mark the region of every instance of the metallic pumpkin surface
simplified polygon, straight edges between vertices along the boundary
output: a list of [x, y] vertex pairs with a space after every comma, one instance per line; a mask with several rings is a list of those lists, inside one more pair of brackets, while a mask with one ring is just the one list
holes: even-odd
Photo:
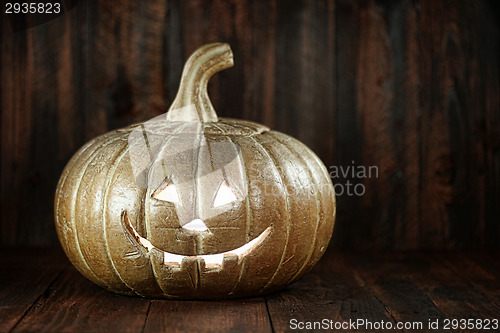
[[[63, 249], [75, 267], [86, 277], [100, 286], [117, 293], [155, 298], [209, 299], [241, 297], [264, 294], [277, 290], [296, 280], [311, 269], [324, 253], [332, 235], [335, 219], [335, 201], [334, 190], [328, 171], [318, 157], [307, 147], [296, 139], [253, 122], [217, 117], [206, 92], [207, 80], [217, 71], [232, 66], [232, 52], [227, 44], [216, 43], [203, 46], [192, 55], [185, 66], [178, 95], [167, 113], [157, 119], [109, 132], [88, 142], [72, 158], [62, 173], [56, 192], [55, 205], [56, 229]], [[158, 196], [168, 187], [169, 195]]]

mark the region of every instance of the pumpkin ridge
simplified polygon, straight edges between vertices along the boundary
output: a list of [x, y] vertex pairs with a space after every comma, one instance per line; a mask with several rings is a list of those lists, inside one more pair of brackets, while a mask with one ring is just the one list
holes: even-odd
[[[64, 186], [66, 185], [66, 181], [71, 172], [74, 168], [74, 166], [78, 159], [75, 154], [70, 160], [64, 169], [63, 174], [60, 179], [57, 185], [56, 190], [56, 197], [57, 199], [54, 206], [56, 225], [57, 226], [61, 224], [59, 216], [59, 211], [60, 203]], [[78, 150], [77, 154], [79, 156], [89, 150], [94, 144], [97, 138], [86, 143], [83, 147]], [[63, 243], [62, 241], [63, 249], [71, 259], [72, 256], [68, 254], [72, 252], [71, 251], [64, 241]], [[67, 239], [63, 232], [58, 228], [56, 228], [57, 234], [60, 239]]]
[[320, 203], [319, 199], [318, 194], [321, 190], [315, 180], [313, 175], [312, 175], [310, 163], [309, 164], [303, 155], [298, 153], [292, 146], [287, 144], [280, 139], [281, 134], [276, 132], [270, 132], [269, 134], [273, 137], [299, 159], [303, 161], [312, 184], [315, 188], [314, 192], [316, 204], [316, 224], [314, 228], [313, 239], [309, 248], [308, 252], [302, 265], [296, 273], [289, 279], [287, 283], [294, 281], [297, 277], [301, 275], [304, 270], [308, 265], [314, 251], [316, 247], [317, 233], [319, 227], [320, 217]]
[[[174, 138], [175, 134], [179, 133], [183, 129], [189, 125], [189, 123], [184, 123], [177, 128], [162, 144], [162, 145], [161, 149], [157, 152], [157, 154], [151, 162], [150, 167], [150, 168], [157, 163], [158, 159], [163, 153], [167, 147], [168, 143]], [[145, 229], [144, 227], [146, 234], [143, 236], [148, 239], [149, 239], [151, 231], [148, 229], [150, 228], [147, 215], [147, 209], [145, 209], [144, 215]], [[148, 190], [146, 190], [145, 202], [145, 206], [148, 206], [150, 199], [150, 194]], [[150, 179], [150, 172], [148, 172], [147, 178], [147, 182], [149, 185]]]
[[[104, 242], [106, 249], [106, 253], [109, 261], [113, 270], [119, 279], [127, 287], [132, 291], [139, 296], [144, 296], [140, 294], [128, 284], [126, 283], [121, 275], [117, 269], [109, 251], [109, 247], [107, 231], [107, 215], [106, 210], [108, 201], [108, 197], [112, 182], [116, 172], [122, 160], [127, 154], [131, 148], [131, 144], [126, 144], [122, 149], [117, 155], [109, 169], [106, 176], [106, 183], [102, 190], [103, 195], [101, 200], [102, 206], [102, 211], [101, 220]], [[139, 141], [135, 141], [132, 145], [140, 143]]]
[[[199, 187], [200, 183], [199, 181], [201, 173], [199, 165], [200, 165], [200, 155], [202, 151], [201, 146], [202, 137], [205, 135], [201, 131], [198, 137], [196, 159], [195, 170], [194, 175], [195, 173], [195, 184], [194, 197], [193, 199], [195, 212], [199, 216], [201, 215], [199, 211], [201, 204], [199, 201], [199, 194], [201, 191]], [[203, 250], [203, 243], [201, 244], [196, 239], [195, 244], [195, 253], [200, 255]], [[196, 282], [193, 286], [194, 286], [194, 291], [198, 290], [197, 289], [198, 285]], [[198, 276], [200, 274], [199, 263], [197, 263], [198, 267], [197, 271]], [[208, 141], [207, 144], [208, 146]], [[191, 278], [191, 273], [190, 276]]]
[[[73, 195], [70, 201], [70, 207], [71, 219], [74, 232], [74, 239], [76, 246], [76, 248], [81, 260], [88, 270], [87, 273], [91, 273], [95, 278], [95, 280], [106, 286], [111, 289], [108, 283], [104, 282], [95, 272], [90, 266], [81, 249], [78, 235], [78, 231], [75, 210], [76, 204], [76, 200], [78, 196], [79, 191], [83, 176], [88, 166], [92, 162], [94, 158], [100, 151], [104, 147], [117, 141], [121, 139], [122, 136], [121, 133], [117, 133], [117, 135], [108, 140], [104, 141], [88, 158], [85, 162], [79, 169], [77, 181], [73, 189]], [[77, 159], [75, 163], [79, 160]]]
[[[327, 233], [331, 235], [333, 231], [335, 225], [336, 215], [336, 199], [332, 181], [329, 173], [327, 169], [319, 157], [308, 147], [304, 145], [298, 140], [292, 137], [287, 136], [280, 132], [278, 132], [281, 136], [289, 138], [290, 141], [295, 143], [300, 144], [308, 151], [310, 155], [315, 161], [317, 166], [321, 171], [325, 181], [332, 185], [328, 194], [323, 197], [327, 198], [332, 200], [325, 200], [322, 202], [326, 203], [330, 202], [332, 206], [331, 205], [332, 211], [330, 215], [332, 217], [331, 224], [332, 224], [331, 228]], [[329, 209], [329, 205], [325, 205], [323, 214], [326, 215]], [[311, 262], [311, 268], [320, 258], [319, 256], [315, 262]], [[324, 224], [328, 223], [327, 221], [323, 221]]]
[[95, 139], [88, 142], [82, 147], [79, 149], [74, 157], [70, 159], [70, 160], [64, 169], [61, 177], [60, 178], [56, 187], [56, 198], [54, 208], [56, 224], [60, 224], [59, 219], [59, 213], [58, 215], [60, 205], [61, 197], [60, 193], [65, 185], [67, 179], [75, 164], [77, 160], [76, 156], [80, 156], [93, 146], [96, 140]]
[[314, 159], [321, 170], [326, 179], [328, 179], [331, 183], [331, 178], [329, 173], [327, 169], [321, 160], [317, 155], [315, 152], [298, 140], [296, 138], [288, 136], [285, 134], [281, 132], [277, 131], [272, 131], [283, 137], [286, 137], [292, 142], [303, 145], [308, 151], [308, 152], [313, 159]]
[[[246, 231], [245, 229], [246, 234], [245, 243], [249, 243], [250, 239], [249, 235], [250, 225], [252, 223], [253, 219], [251, 212], [249, 200], [249, 196], [248, 192], [245, 198], [246, 224]], [[228, 296], [232, 294], [240, 282], [243, 276], [245, 270], [246, 262], [245, 260], [242, 260], [238, 278], [234, 283], [233, 286], [229, 289]], [[246, 168], [247, 169], [245, 161], [243, 160], [243, 156], [241, 156], [243, 166], [240, 165], [244, 170], [246, 182], [248, 185], [249, 180]], [[231, 136], [227, 136], [228, 140], [234, 145], [239, 147], [239, 145], [235, 142]], [[221, 132], [225, 133], [225, 130], [219, 126], [215, 122], [213, 125], [221, 130]]]
[[[294, 275], [301, 266], [301, 262], [307, 261], [307, 251], [308, 238], [311, 232], [313, 218], [318, 219], [312, 213], [313, 209], [311, 205], [316, 198], [307, 186], [311, 181], [310, 173], [306, 173], [307, 164], [291, 150], [291, 145], [281, 142], [277, 139], [274, 131], [270, 131], [262, 136], [270, 143], [268, 149], [271, 155], [276, 157], [276, 160], [287, 160], [290, 165], [286, 167], [285, 163], [280, 163], [280, 170], [284, 178], [285, 183], [291, 185], [291, 180], [298, 183], [292, 187], [292, 190], [298, 188], [303, 189], [303, 193], [299, 195], [299, 200], [296, 193], [292, 192], [289, 203], [290, 214], [292, 218], [290, 225], [290, 237], [294, 242], [287, 242], [283, 255], [286, 259], [275, 273], [273, 279], [274, 285], [286, 284], [290, 280], [283, 280], [284, 276]], [[272, 284], [261, 289], [261, 293], [274, 287]], [[303, 244], [299, 246], [294, 245], [297, 241]], [[305, 208], [302, 202], [308, 202]], [[308, 227], [303, 227], [306, 222]], [[309, 246], [313, 246], [312, 242]]]
[[[143, 196], [142, 201], [144, 204], [140, 205], [139, 216], [136, 220], [140, 220], [142, 223], [140, 224], [146, 224], [145, 222], [147, 217], [146, 216], [147, 212], [146, 214], [147, 209], [145, 208], [145, 204], [148, 196], [149, 196], [148, 190], [146, 189], [145, 188]], [[162, 293], [166, 296], [172, 296], [165, 292], [159, 283], [156, 276], [156, 272], [154, 268], [154, 266], [152, 262], [152, 254], [149, 254], [148, 261], [149, 266], [151, 270], [152, 275], [152, 279], [151, 279], [161, 292]], [[145, 232], [147, 239], [147, 229], [146, 225], [144, 225], [140, 228]]]
[[[190, 123], [186, 123], [179, 126], [179, 128], [170, 136], [164, 141], [163, 145], [152, 162], [151, 166], [155, 164], [158, 158], [163, 152], [172, 138]], [[159, 279], [159, 275], [157, 271], [153, 262], [155, 256], [150, 252], [149, 256], [151, 268], [153, 273], [154, 279], [156, 283], [162, 291], [164, 295], [171, 296], [164, 288], [158, 280]], [[147, 208], [144, 208], [143, 222], [145, 225], [144, 229], [146, 232], [145, 238], [149, 239], [151, 233], [149, 219], [149, 212]], [[150, 200], [150, 194], [148, 189], [145, 190], [145, 196], [144, 207], [148, 207]], [[148, 171], [148, 185], [149, 183], [149, 179], [150, 175]]]
[[[80, 156], [82, 155], [91, 148], [94, 147], [96, 151], [106, 144], [106, 140], [100, 141], [108, 135], [103, 135], [89, 141], [77, 151], [74, 155], [68, 162], [63, 171], [63, 175], [61, 177], [58, 182], [56, 191], [58, 191], [64, 187], [66, 181], [69, 175], [74, 168], [75, 163], [79, 160]], [[58, 206], [60, 201], [60, 197], [58, 197], [56, 201], [56, 205]], [[96, 143], [101, 143], [101, 145], [96, 147], [95, 146]], [[112, 138], [115, 138], [120, 135], [118, 134]], [[90, 157], [92, 155], [92, 154], [88, 156]]]
[[281, 258], [277, 268], [268, 282], [261, 288], [259, 292], [263, 292], [272, 282], [276, 276], [280, 269], [283, 263], [285, 255], [289, 240], [291, 224], [290, 203], [290, 195], [284, 181], [281, 171], [278, 167], [276, 162], [274, 158], [269, 151], [260, 141], [253, 137], [252, 138], [256, 144], [262, 147], [262, 149], [266, 154], [271, 162], [277, 173], [280, 179], [280, 184], [282, 185], [283, 191], [285, 194], [285, 198], [287, 217], [287, 229], [284, 246], [282, 252]]
[[[92, 269], [105, 267], [106, 273], [106, 278], [114, 289], [124, 292], [128, 286], [124, 284], [119, 285], [120, 279], [110, 266], [109, 258], [103, 256], [100, 251], [98, 256], [92, 257], [90, 253], [94, 253], [88, 244], [94, 245], [99, 243], [88, 241], [89, 235], [95, 232], [95, 236], [105, 240], [103, 233], [102, 227], [96, 217], [100, 215], [93, 212], [90, 214], [83, 213], [79, 220], [74, 219], [77, 232], [77, 238], [80, 245], [83, 245], [82, 256], [90, 256], [90, 262], [86, 259]], [[78, 185], [77, 196], [86, 200], [90, 200], [101, 207], [103, 198], [104, 183], [105, 177], [98, 179], [94, 177], [97, 173], [89, 167], [96, 163], [105, 156], [114, 163], [114, 160], [120, 155], [119, 150], [115, 150], [116, 144], [127, 146], [127, 142], [123, 140], [124, 135], [121, 133], [118, 138], [108, 145], [101, 147], [84, 168]], [[76, 200], [74, 207], [75, 211], [80, 207], [86, 204]], [[103, 176], [108, 173], [109, 169], [99, 170], [98, 174]], [[89, 180], [89, 176], [92, 181], [87, 184], [89, 187], [82, 186], [83, 180], [85, 179]], [[100, 200], [95, 200], [97, 195], [100, 195]], [[112, 148], [111, 153], [107, 148]], [[87, 196], [92, 198], [90, 199], [84, 198]], [[85, 196], [81, 194], [84, 192]]]

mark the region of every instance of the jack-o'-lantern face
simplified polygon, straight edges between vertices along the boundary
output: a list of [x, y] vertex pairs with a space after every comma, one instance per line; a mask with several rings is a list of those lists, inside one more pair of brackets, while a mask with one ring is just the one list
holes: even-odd
[[[130, 239], [138, 246], [150, 252], [154, 247], [164, 255], [164, 264], [173, 268], [180, 267], [184, 258], [198, 259], [204, 261], [206, 269], [221, 268], [225, 256], [236, 254], [240, 261], [263, 242], [272, 230], [272, 224], [267, 226], [247, 227], [248, 186], [246, 176], [247, 170], [239, 146], [226, 137], [206, 135], [200, 123], [192, 122], [166, 122], [164, 116], [160, 116], [135, 129], [129, 136], [129, 152], [138, 187], [147, 185], [144, 209], [141, 217], [132, 217], [125, 209], [122, 213], [122, 224]], [[143, 221], [142, 230], [136, 230], [130, 219]]]
[[64, 170], [57, 188], [55, 203], [56, 229], [64, 251], [78, 270], [92, 281], [109, 290], [124, 294], [159, 298], [222, 298], [258, 295], [276, 290], [294, 281], [311, 269], [325, 251], [332, 233], [335, 216], [334, 190], [327, 170], [313, 152], [297, 140], [256, 123], [240, 120], [218, 118], [207, 94], [207, 82], [213, 73], [233, 65], [231, 50], [227, 44], [216, 43], [203, 46], [190, 57], [185, 66], [178, 94], [166, 114], [152, 120], [107, 133], [89, 142], [76, 153]]

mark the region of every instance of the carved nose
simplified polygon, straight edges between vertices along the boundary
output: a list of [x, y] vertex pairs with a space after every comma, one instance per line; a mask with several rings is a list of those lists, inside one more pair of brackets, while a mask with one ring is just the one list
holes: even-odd
[[185, 229], [192, 230], [190, 231], [202, 232], [207, 230], [208, 229], [204, 223], [201, 219], [195, 219], [182, 226]]

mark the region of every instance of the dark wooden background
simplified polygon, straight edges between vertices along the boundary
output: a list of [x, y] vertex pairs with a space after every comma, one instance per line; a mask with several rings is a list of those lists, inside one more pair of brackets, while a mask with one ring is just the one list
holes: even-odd
[[365, 250], [380, 249], [473, 248], [500, 247], [500, 196], [499, 13], [496, 1], [259, 1], [253, 0], [235, 1], [134, 1], [81, 1], [63, 15], [41, 25], [13, 32], [13, 21], [2, 13], [1, 72], [1, 245], [44, 245], [57, 244], [52, 215], [54, 191], [59, 175], [71, 155], [85, 142], [101, 133], [164, 113], [176, 93], [183, 63], [190, 53], [202, 44], [217, 41], [230, 42], [235, 56], [235, 67], [215, 75], [208, 90], [219, 115], [254, 120], [296, 137], [311, 147], [328, 166], [371, 165], [379, 167], [379, 177], [362, 180], [367, 190], [363, 197], [340, 195], [333, 246]]

